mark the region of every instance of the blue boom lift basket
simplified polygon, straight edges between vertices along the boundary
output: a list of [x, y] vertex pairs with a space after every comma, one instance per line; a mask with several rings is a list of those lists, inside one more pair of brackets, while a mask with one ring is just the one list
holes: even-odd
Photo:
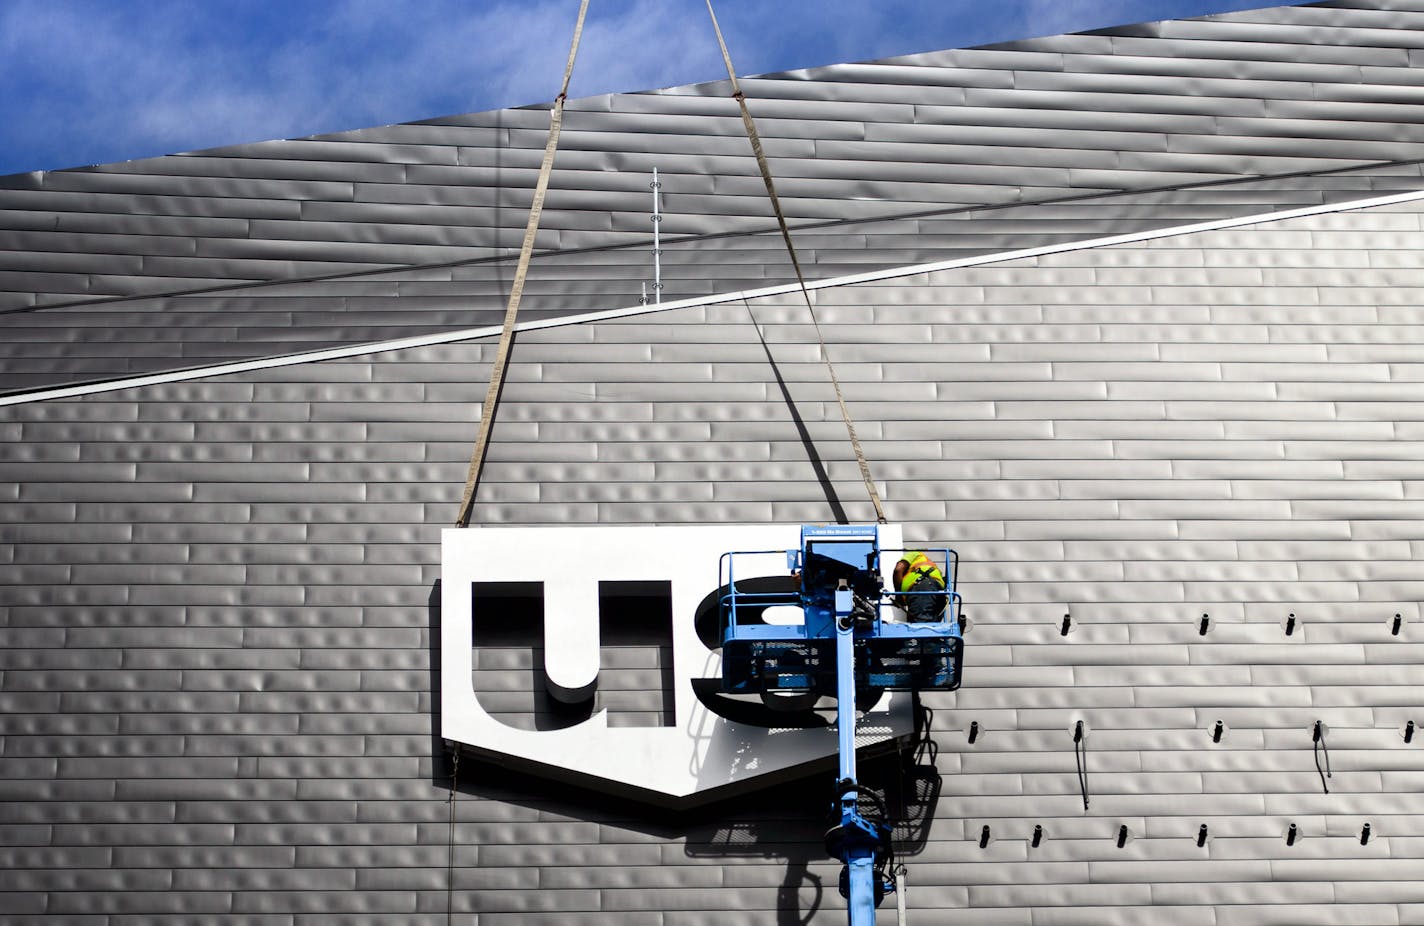
[[[855, 706], [859, 696], [889, 689], [954, 689], [959, 687], [963, 648], [955, 552], [947, 549], [920, 549], [934, 562], [945, 583], [942, 588], [920, 581], [918, 590], [883, 589], [882, 558], [910, 559], [909, 551], [881, 548], [878, 525], [803, 526], [799, 549], [784, 551], [747, 551], [722, 554], [719, 571], [723, 691], [740, 695], [792, 690], [836, 697], [840, 772], [836, 784], [839, 823], [826, 834], [828, 852], [842, 861], [841, 892], [849, 901], [850, 926], [873, 926], [876, 907], [885, 895], [896, 890], [895, 878], [885, 870], [891, 853], [890, 825], [862, 814], [857, 803], [865, 790], [856, 782]], [[799, 578], [794, 589], [766, 591], [768, 558], [785, 553], [787, 568]], [[887, 620], [896, 602], [904, 605], [917, 596], [922, 599], [913, 611], [935, 615], [937, 620], [915, 622]], [[768, 620], [771, 609], [782, 609], [782, 620]], [[738, 588], [739, 573], [747, 587]]]
[[[742, 551], [723, 554], [720, 566], [723, 691], [740, 694], [767, 691], [811, 691], [834, 696], [837, 672], [833, 593], [843, 579], [862, 607], [855, 632], [855, 686], [861, 690], [953, 690], [959, 688], [963, 646], [960, 621], [961, 598], [956, 589], [958, 555], [949, 548], [919, 548], [942, 569], [947, 586], [943, 591], [888, 592], [881, 587], [882, 556], [891, 564], [908, 550], [880, 549], [874, 527], [803, 527], [801, 549], [790, 551]], [[775, 555], [786, 552], [789, 570], [801, 572], [801, 589], [786, 591], [742, 591], [736, 582], [761, 574], [747, 560]], [[937, 598], [945, 604], [939, 621], [910, 623], [896, 613], [891, 601], [920, 597]], [[762, 615], [773, 608], [802, 610], [805, 618], [795, 623], [766, 623]]]

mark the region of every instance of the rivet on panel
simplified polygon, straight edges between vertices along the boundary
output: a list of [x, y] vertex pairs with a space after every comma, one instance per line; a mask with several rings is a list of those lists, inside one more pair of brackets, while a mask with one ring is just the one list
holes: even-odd
[[967, 740], [969, 744], [974, 744], [979, 736], [980, 728], [978, 721], [972, 721], [969, 728]]
[[1285, 627], [1285, 634], [1288, 636], [1292, 636], [1295, 630], [1296, 624], [1296, 617], [1294, 613], [1290, 613], [1287, 619]]
[[1223, 721], [1217, 720], [1214, 726], [1212, 734], [1212, 739], [1214, 743], [1220, 743], [1223, 737], [1225, 730], [1225, 726]]
[[1060, 629], [1060, 635], [1066, 637], [1072, 628], [1072, 620], [1070, 614], [1065, 613], [1062, 618]]
[[1298, 831], [1296, 823], [1291, 823], [1288, 828], [1285, 838], [1287, 846], [1293, 846], [1298, 838]]
[[1041, 844], [1044, 835], [1044, 831], [1042, 825], [1035, 825], [1033, 832], [1031, 843], [1031, 847], [1038, 848]]
[[1392, 620], [1391, 631], [1392, 635], [1398, 636], [1400, 634], [1402, 627], [1402, 616], [1400, 613], [1396, 613]]
[[1404, 729], [1403, 738], [1406, 744], [1411, 743], [1414, 735], [1415, 728], [1415, 724], [1413, 720], [1408, 720]]
[[991, 833], [990, 826], [986, 824], [982, 826], [979, 842], [979, 847], [982, 849], [987, 848], [991, 839]]
[[1199, 847], [1204, 847], [1207, 841], [1208, 835], [1208, 824], [1202, 823], [1199, 828], [1196, 840], [1196, 845]]
[[1128, 841], [1131, 834], [1127, 826], [1124, 824], [1119, 827], [1117, 834], [1116, 844], [1119, 849], [1124, 848]]
[[1371, 823], [1366, 822], [1361, 830], [1360, 845], [1367, 845], [1371, 837]]
[[1209, 614], [1204, 613], [1201, 618], [1199, 624], [1199, 635], [1204, 636], [1208, 633], [1210, 622]]

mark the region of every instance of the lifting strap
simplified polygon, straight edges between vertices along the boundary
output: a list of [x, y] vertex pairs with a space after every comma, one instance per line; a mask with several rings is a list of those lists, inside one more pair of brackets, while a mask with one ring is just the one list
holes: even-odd
[[497, 407], [504, 382], [509, 352], [514, 338], [514, 325], [526, 278], [560, 133], [565, 102], [588, 6], [589, 0], [582, 0], [580, 7], [561, 87], [552, 109], [550, 130], [535, 190], [532, 204], [485, 400], [481, 408], [480, 425], [455, 526], [466, 527], [468, 523]]
[[710, 0], [705, 0], [733, 90], [733, 97], [739, 105], [742, 119], [767, 191], [819, 342], [820, 348], [864, 483], [873, 505], [879, 523], [887, 523], [881, 500], [872, 478], [868, 462], [861, 446], [819, 324], [794, 247], [789, 229], [776, 192], [771, 174], [758, 133], [736, 76], [730, 55]]

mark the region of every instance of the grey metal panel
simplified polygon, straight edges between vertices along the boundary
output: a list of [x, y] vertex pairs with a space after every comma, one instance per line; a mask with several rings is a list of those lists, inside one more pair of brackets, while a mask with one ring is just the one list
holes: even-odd
[[[931, 696], [944, 787], [922, 847], [909, 852], [912, 916], [994, 922], [1406, 922], [1414, 913], [1421, 818], [1413, 812], [1424, 756], [1400, 731], [1418, 713], [1420, 505], [1418, 424], [1424, 321], [1415, 311], [1417, 281], [1370, 247], [1418, 249], [1420, 205], [1409, 204], [822, 291], [823, 323], [888, 505], [913, 539], [956, 543], [973, 624], [965, 689]], [[451, 857], [447, 768], [431, 738], [430, 613], [439, 527], [452, 516], [490, 350], [470, 342], [0, 410], [0, 582], [0, 859], [8, 865], [0, 905], [12, 917], [101, 915], [114, 922], [429, 922], [452, 908], [493, 923], [843, 922], [819, 843], [824, 804], [814, 779], [691, 819], [666, 819], [463, 765]], [[786, 298], [753, 301], [771, 360], [738, 306], [687, 310], [522, 335], [475, 518], [482, 524], [834, 519], [809, 455], [814, 450], [852, 516], [869, 514], [802, 311]], [[636, 721], [656, 712], [647, 653], [610, 652], [607, 701]], [[479, 663], [502, 710], [531, 709], [525, 657], [482, 651]], [[1082, 811], [1071, 756], [1073, 721], [1087, 720], [1092, 809]], [[1313, 721], [1330, 724], [1332, 794], [1320, 793], [1309, 746]], [[815, 443], [799, 441], [772, 360]], [[1339, 306], [1306, 296], [1339, 280], [1353, 297]], [[1282, 245], [1303, 270], [1277, 275], [1268, 256]], [[1026, 844], [1035, 823], [1048, 833], [1037, 851]], [[1281, 834], [1293, 821], [1303, 836], [1288, 849]]]
[[[1082, 200], [1082, 193], [1131, 191], [1422, 156], [1409, 131], [1421, 102], [1409, 56], [1417, 52], [1420, 12], [1394, 5], [1327, 4], [1221, 15], [1148, 29], [1136, 27], [769, 75], [746, 81], [794, 222], [896, 220], [905, 213], [1071, 197], [1083, 225], [1064, 234], [1086, 237], [1123, 228], [1102, 220], [1113, 201]], [[0, 305], [11, 308], [131, 296], [367, 270], [373, 265], [504, 259], [518, 243], [547, 122], [547, 107], [538, 106], [74, 170], [20, 175], [0, 182], [9, 267], [0, 274]], [[647, 175], [655, 165], [664, 176], [668, 234], [690, 236], [686, 250], [723, 245], [716, 236], [765, 235], [770, 215], [723, 82], [642, 94], [606, 95], [572, 103], [540, 242], [550, 264], [590, 267], [588, 249], [633, 246], [602, 265], [606, 272], [550, 271], [559, 284], [543, 291], [536, 266], [529, 306], [555, 312], [628, 305], [647, 271]], [[1301, 202], [1299, 190], [1330, 179], [1295, 179], [1225, 207], [1205, 190], [1141, 221], [1165, 224]], [[248, 348], [251, 357], [282, 343], [341, 344], [373, 336], [368, 324], [292, 316], [263, 322], [284, 332]], [[823, 235], [805, 263], [818, 277], [895, 263], [892, 255], [849, 255], [867, 229], [846, 227], [837, 241]], [[1029, 230], [1005, 235], [975, 223], [993, 216], [970, 216], [968, 242], [920, 242], [913, 261], [979, 253], [1046, 240]], [[762, 258], [750, 251], [742, 282], [787, 282], [789, 267], [772, 248]], [[673, 261], [669, 283], [694, 278], [675, 295], [711, 292], [725, 277]], [[446, 321], [414, 306], [390, 305], [406, 334], [441, 330]], [[179, 322], [192, 358], [236, 355], [196, 343], [212, 340], [201, 323]], [[499, 304], [508, 269], [498, 265], [467, 298]], [[49, 380], [117, 375], [128, 368], [96, 357], [91, 366]], [[151, 321], [126, 317], [127, 327], [152, 331], [172, 307], [157, 305]], [[35, 373], [12, 370], [8, 388], [42, 383]], [[261, 317], [262, 290], [251, 290], [242, 310]], [[1418, 180], [1397, 180], [1386, 189], [1408, 189]], [[0, 326], [27, 324], [7, 315]], [[165, 368], [153, 357], [141, 369]]]
[[[1233, 41], [1229, 34], [1220, 38], [1190, 37], [1189, 51], [1183, 56], [1206, 60], [1221, 59], [1267, 66], [1253, 69], [1258, 73], [1298, 74], [1300, 61], [1296, 50], [1308, 46], [1313, 50], [1303, 69], [1364, 65], [1391, 67], [1407, 66], [1414, 43], [1413, 38], [1397, 39], [1385, 47], [1377, 46], [1363, 48], [1316, 43], [1287, 26], [1277, 28], [1277, 39], [1273, 41]], [[1181, 48], [1167, 38], [1139, 38], [1129, 34], [1112, 37], [1112, 53], [1136, 57], [1176, 57]], [[1215, 21], [1208, 28], [1214, 25], [1213, 35], [1220, 35], [1220, 29], [1230, 29], [1230, 25]]]
[[[121, 319], [108, 341], [148, 342], [185, 341], [186, 357], [241, 357], [266, 348], [237, 349], [231, 342], [233, 330], [273, 333], [258, 339], [263, 344], [339, 345], [358, 335], [375, 338], [478, 324], [498, 318], [508, 268], [499, 262], [454, 269], [436, 268], [306, 284], [289, 284], [249, 292], [48, 312], [9, 319], [13, 339], [39, 345], [47, 328], [64, 331], [68, 343], [101, 313]], [[1115, 198], [1101, 203], [1098, 220], [1086, 205], [1022, 206], [996, 212], [954, 213], [947, 219], [837, 224], [803, 230], [798, 236], [813, 274], [829, 275], [960, 254], [965, 256], [1000, 249], [1152, 227], [1153, 215], [1183, 222], [1230, 215], [1232, 209], [1311, 204], [1331, 199], [1357, 196], [1379, 179], [1374, 168], [1363, 172]], [[622, 252], [590, 252], [537, 258], [528, 301], [531, 317], [545, 308], [588, 309], [581, 282], [598, 279], [619, 305], [635, 302], [642, 272], [640, 248]], [[763, 275], [767, 260], [786, 268], [774, 231], [755, 236], [669, 243], [665, 247], [666, 278], [676, 294], [708, 293], [737, 284], [726, 270], [726, 261], [746, 261], [750, 274], [741, 285], [759, 285], [785, 277]], [[116, 368], [112, 348], [100, 342], [83, 351], [93, 357], [69, 372], [78, 378], [132, 371], [163, 369], [162, 351], [136, 345]], [[329, 304], [335, 315], [311, 311], [320, 292], [362, 293], [364, 302], [347, 299]], [[41, 367], [26, 373], [16, 359], [10, 366], [11, 385], [46, 382]], [[869, 250], [864, 235], [882, 228], [911, 231], [913, 235], [873, 239]], [[725, 266], [709, 275], [707, 257], [714, 252]], [[1377, 171], [1384, 177], [1415, 175], [1388, 166]], [[968, 231], [961, 235], [929, 234], [962, 226]], [[79, 362], [78, 344], [64, 348], [74, 363]], [[402, 298], [370, 303], [369, 297], [398, 294]], [[303, 311], [294, 313], [294, 297], [305, 297]], [[143, 319], [150, 313], [163, 324], [156, 329]], [[435, 291], [446, 295], [436, 303], [426, 295]], [[413, 289], [409, 280], [432, 280]], [[216, 326], [208, 313], [223, 313]], [[361, 310], [379, 313], [362, 319]]]
[[[1381, 24], [1383, 28], [1354, 28], [1346, 24], [1347, 20], [1337, 13], [1334, 22], [1323, 24], [1298, 25], [1281, 21], [1268, 23], [1180, 20], [1160, 23], [1160, 37], [1170, 39], [1187, 39], [1208, 38], [1222, 41], [1301, 45], [1325, 44], [1362, 49], [1375, 47], [1392, 48], [1424, 48], [1424, 39], [1417, 34], [1402, 34], [1387, 24]], [[1416, 19], [1416, 27], [1424, 20]]]

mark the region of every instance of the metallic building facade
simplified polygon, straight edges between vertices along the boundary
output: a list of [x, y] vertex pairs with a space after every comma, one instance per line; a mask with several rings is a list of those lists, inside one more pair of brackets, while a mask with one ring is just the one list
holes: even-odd
[[[1400, 924], [1424, 921], [1424, 738], [1404, 739], [1409, 721], [1422, 722], [1424, 551], [1424, 198], [1416, 133], [1424, 90], [1412, 69], [1424, 4], [1341, 0], [782, 75], [748, 83], [783, 190], [818, 270], [818, 315], [890, 514], [913, 539], [957, 546], [971, 627], [963, 690], [931, 697], [940, 789], [902, 832], [913, 920], [984, 923]], [[0, 410], [0, 902], [6, 922], [619, 924], [838, 923], [845, 916], [821, 842], [826, 795], [816, 777], [747, 801], [673, 816], [464, 760], [456, 780], [438, 734], [439, 531], [453, 519], [495, 344], [485, 337], [25, 402], [13, 393]], [[566, 322], [520, 334], [472, 524], [789, 523], [870, 517], [800, 294], [775, 293], [591, 320], [581, 314], [628, 305], [646, 271], [646, 168], [664, 176], [670, 300], [786, 282], [731, 104], [712, 86], [585, 100], [553, 183], [546, 247], [531, 273], [533, 318]], [[512, 111], [4, 180], [4, 385], [16, 391], [478, 326], [499, 309], [498, 284], [545, 124], [539, 110]], [[505, 638], [477, 653], [476, 676], [488, 710], [537, 724], [537, 644]], [[607, 647], [598, 702], [622, 723], [653, 723], [664, 710], [656, 650]], [[885, 756], [873, 772], [912, 806], [915, 757]], [[1085, 725], [1086, 811], [1071, 731]], [[978, 263], [907, 274], [894, 268], [967, 257]], [[1332, 776], [1317, 774], [1319, 721]]]

